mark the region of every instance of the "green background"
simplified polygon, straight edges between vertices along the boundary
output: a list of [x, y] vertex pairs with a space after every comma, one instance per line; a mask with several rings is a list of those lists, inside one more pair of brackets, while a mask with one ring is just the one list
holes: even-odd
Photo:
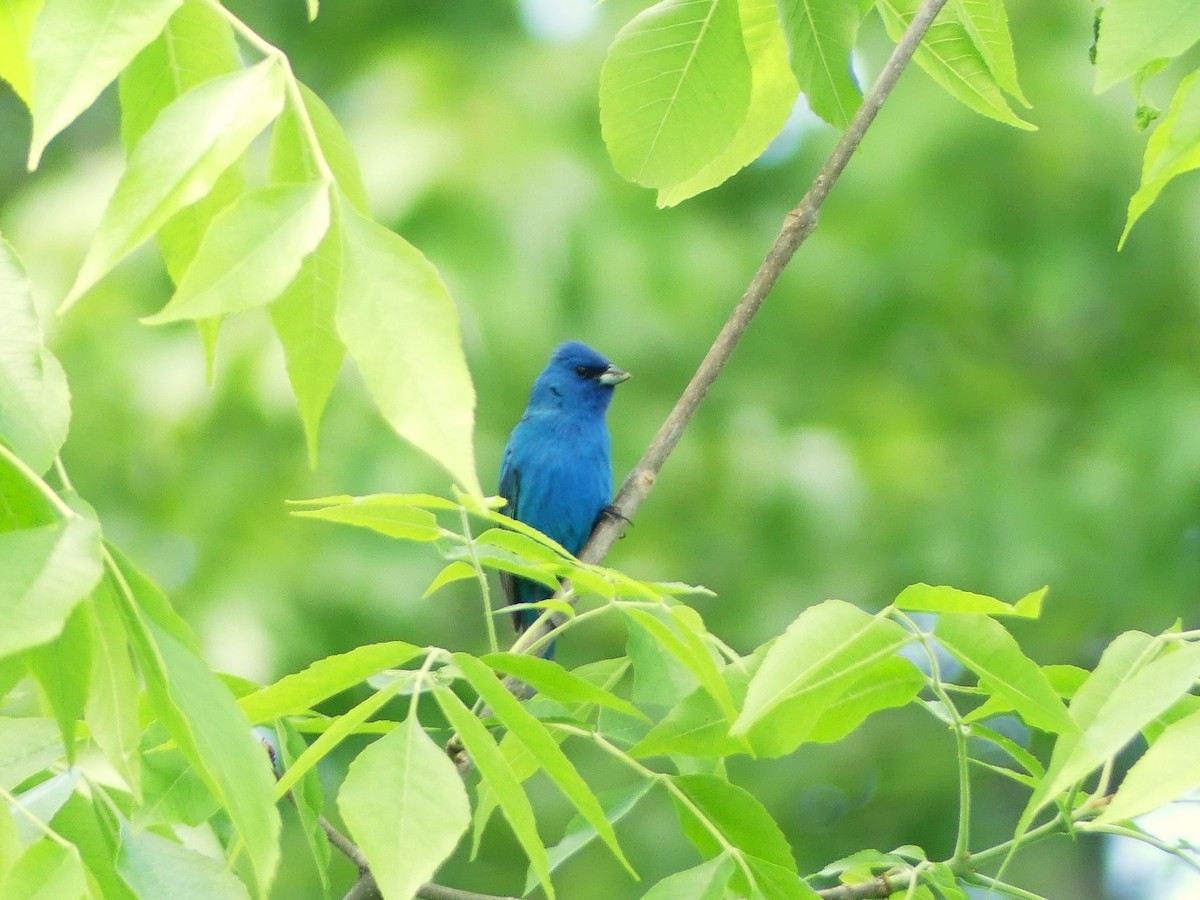
[[[780, 632], [804, 607], [833, 596], [876, 610], [912, 581], [947, 583], [1011, 600], [1046, 583], [1052, 588], [1042, 621], [1012, 627], [1038, 661], [1089, 665], [1120, 630], [1162, 630], [1179, 617], [1194, 628], [1200, 573], [1200, 320], [1196, 181], [1174, 183], [1117, 254], [1115, 247], [1145, 147], [1127, 87], [1092, 94], [1090, 5], [1014, 0], [1009, 15], [1035, 133], [1020, 132], [970, 114], [914, 69], [906, 74], [823, 211], [820, 227], [794, 260], [609, 561], [639, 577], [702, 582], [720, 595], [696, 604], [715, 633], [743, 652]], [[764, 159], [716, 190], [669, 211], [614, 173], [600, 141], [596, 93], [605, 48], [639, 3], [329, 2], [310, 26], [301, 2], [231, 3], [233, 10], [290, 54], [297, 73], [333, 107], [359, 153], [375, 215], [418, 245], [439, 268], [457, 300], [479, 401], [476, 445], [484, 486], [493, 486], [504, 441], [553, 345], [583, 338], [633, 373], [610, 410], [618, 482], [651, 438], [837, 135], [802, 115]], [[147, 247], [48, 332], [72, 382], [74, 419], [64, 458], [78, 490], [98, 508], [106, 533], [166, 588], [220, 669], [264, 681], [365, 641], [399, 639], [481, 651], [485, 635], [468, 582], [419, 600], [440, 562], [424, 548], [287, 516], [284, 499], [342, 493], [448, 489], [446, 477], [383, 426], [349, 365], [333, 395], [313, 472], [267, 316], [255, 313], [225, 323], [212, 387], [191, 328], [140, 326], [171, 294], [154, 248]], [[863, 847], [918, 843], [942, 858], [952, 851], [956, 802], [952, 739], [932, 718], [912, 710], [880, 716], [846, 741], [767, 762], [735, 761], [730, 774], [764, 801], [790, 837], [802, 872]], [[30, 121], [7, 89], [0, 96], [0, 228], [24, 258], [46, 312], [65, 294], [121, 166], [114, 90], [54, 143], [36, 176], [23, 171]], [[1097, 842], [1058, 839], [1017, 858], [1012, 879], [1057, 900], [1102, 897]], [[695, 860], [662, 797], [622, 827], [644, 885]], [[524, 860], [503, 827], [494, 823], [480, 861], [455, 857], [446, 879], [479, 890], [520, 893]], [[562, 896], [581, 899], [637, 896], [641, 891], [603, 851], [584, 853], [563, 871]], [[978, 774], [976, 845], [1003, 841], [1025, 799], [1012, 785]], [[624, 637], [615, 618], [573, 634], [559, 649], [567, 665], [621, 653]], [[276, 897], [318, 896], [294, 826]], [[875, 16], [868, 18], [856, 65], [869, 80], [890, 48]], [[544, 836], [553, 840], [567, 813], [544, 784]], [[545, 10], [574, 11], [582, 27], [552, 33]], [[1166, 84], [1150, 93], [1164, 107]]]

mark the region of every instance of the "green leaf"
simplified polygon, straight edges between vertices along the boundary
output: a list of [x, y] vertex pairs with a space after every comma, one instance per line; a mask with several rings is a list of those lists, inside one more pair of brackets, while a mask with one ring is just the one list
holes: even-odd
[[739, 11], [746, 51], [750, 62], [752, 79], [749, 103], [745, 119], [729, 145], [693, 176], [683, 181], [659, 190], [657, 201], [659, 207], [673, 206], [697, 194], [716, 186], [759, 157], [785, 125], [792, 111], [800, 89], [789, 63], [787, 43], [780, 21], [780, 15], [776, 0], [739, 0]]
[[443, 712], [470, 755], [485, 784], [490, 790], [530, 862], [532, 868], [550, 900], [554, 900], [555, 896], [550, 874], [548, 853], [538, 834], [533, 809], [521, 785], [521, 781], [487, 729], [450, 689], [440, 686], [435, 691], [435, 696]]
[[654, 634], [641, 624], [638, 619], [627, 617], [628, 628], [627, 653], [631, 661], [634, 674], [633, 699], [638, 705], [656, 707], [672, 707], [690, 694], [698, 685], [698, 679], [676, 657], [661, 645]]
[[227, 812], [246, 849], [260, 893], [268, 889], [279, 860], [280, 817], [275, 804], [275, 782], [267, 756], [229, 690], [196, 653], [174, 633], [180, 624], [161, 613], [170, 608], [159, 590], [127, 560], [114, 554], [119, 600], [138, 664], [144, 676], [151, 708]]
[[1035, 662], [1026, 657], [1011, 634], [991, 618], [963, 613], [945, 613], [939, 619], [934, 634], [947, 650], [966, 667], [980, 676], [980, 685], [1006, 699], [1029, 725], [1049, 732], [1064, 733], [1077, 731], [1077, 727], [1045, 675]]
[[721, 834], [725, 842], [748, 856], [757, 857], [795, 873], [796, 865], [786, 838], [762, 804], [749, 792], [718, 777], [704, 774], [671, 776], [671, 780], [690, 801], [690, 806], [674, 796], [684, 833], [706, 859], [716, 858], [723, 852], [724, 846], [712, 833], [713, 827]]
[[688, 670], [719, 704], [727, 717], [732, 718], [736, 713], [730, 692], [709, 649], [698, 636], [698, 630], [703, 630], [703, 624], [694, 622], [683, 611], [688, 607], [675, 607], [661, 615], [636, 607], [626, 606], [621, 608], [622, 614], [652, 635], [657, 644]]
[[148, 830], [138, 832], [126, 821], [122, 820], [120, 827], [120, 845], [116, 861], [116, 869], [121, 878], [138, 897], [165, 900], [249, 900], [250, 895], [243, 883], [220, 862]]
[[[653, 788], [657, 782], [652, 779], [644, 779], [623, 787], [597, 793], [597, 797], [605, 811], [606, 820], [614, 825], [628, 814]], [[598, 835], [594, 827], [580, 816], [576, 815], [568, 823], [562, 840], [556, 845], [548, 849], [551, 872], [555, 871], [569, 859], [593, 842]], [[537, 886], [538, 878], [531, 868], [528, 873], [524, 893], [529, 894]]]
[[44, 838], [29, 846], [21, 856], [16, 860], [0, 888], [0, 897], [28, 900], [78, 900], [88, 894], [85, 871], [77, 848]]
[[732, 856], [724, 853], [698, 866], [675, 873], [662, 880], [643, 896], [642, 900], [678, 900], [685, 897], [691, 900], [721, 900], [735, 868], [735, 862]]
[[756, 751], [768, 755], [786, 754], [807, 739], [824, 712], [873, 667], [911, 639], [907, 631], [895, 623], [878, 616], [871, 616], [844, 601], [830, 600], [804, 611], [772, 645], [749, 685], [743, 709], [732, 730], [733, 735], [748, 734]]
[[[332, 895], [328, 870], [332, 855], [330, 843], [319, 819], [323, 813], [325, 796], [319, 772], [313, 768], [297, 785], [291, 795], [309, 851], [316, 867], [324, 898]], [[275, 725], [275, 733], [278, 741], [279, 761], [285, 771], [308, 746], [297, 730], [287, 720], [278, 720]]]
[[1143, 640], [1144, 635], [1132, 633], [1119, 637], [1106, 651], [1089, 681], [1080, 689], [1071, 705], [1071, 712], [1079, 723], [1081, 733], [1062, 735], [1056, 743], [1045, 777], [1037, 786], [1018, 824], [1017, 833], [1024, 833], [1038, 812], [1062, 792], [1118, 753], [1146, 725], [1167, 709], [1191, 688], [1200, 676], [1200, 645], [1194, 644], [1177, 648], [1150, 661], [1161, 644], [1161, 640]]
[[[820, 900], [820, 896], [798, 875], [788, 867], [752, 856], [748, 856], [745, 861], [754, 877], [757, 888], [753, 893], [753, 900]], [[741, 877], [735, 873], [735, 883]]]
[[46, 145], [92, 103], [145, 46], [158, 35], [182, 0], [47, 0], [35, 23], [30, 50], [30, 57], [36, 76], [33, 81], [32, 99], [33, 129], [28, 164], [30, 170], [36, 169]]
[[90, 686], [92, 638], [90, 611], [86, 603], [75, 608], [64, 624], [62, 632], [55, 640], [30, 651], [27, 658], [30, 671], [36, 678], [60, 728], [69, 765], [74, 765], [76, 722], [82, 718]]
[[470, 823], [470, 808], [464, 785], [453, 763], [422, 728], [415, 715], [410, 715], [401, 725], [363, 750], [351, 765], [338, 795], [338, 807], [354, 839], [369, 861], [374, 875], [384, 897], [410, 897], [430, 878], [451, 853]]
[[640, 758], [670, 754], [680, 754], [696, 757], [717, 759], [739, 753], [750, 753], [750, 746], [747, 739], [730, 737], [731, 722], [718, 704], [703, 687], [695, 690], [672, 708], [665, 717], [628, 751], [631, 756]]
[[1008, 25], [1007, 14], [1003, 0], [955, 0], [954, 9], [976, 48], [981, 54], [998, 86], [1028, 108], [1030, 105], [1019, 85], [1015, 57]]
[[1200, 69], [1181, 80], [1168, 111], [1149, 138], [1144, 157], [1140, 187], [1131, 198], [1128, 206], [1126, 224], [1118, 245], [1122, 246], [1134, 225], [1151, 206], [1168, 183], [1178, 176], [1200, 168], [1200, 87]]
[[330, 205], [329, 227], [319, 244], [303, 261], [296, 276], [270, 307], [272, 322], [283, 346], [288, 374], [304, 425], [311, 466], [316, 466], [320, 424], [326, 405], [342, 366], [345, 349], [337, 334], [334, 316], [342, 274], [343, 244], [339, 204], [335, 202]]
[[1049, 587], [1044, 587], [1022, 597], [1014, 606], [992, 597], [969, 592], [947, 586], [931, 586], [922, 582], [905, 588], [897, 597], [893, 605], [900, 609], [912, 611], [969, 613], [989, 615], [1008, 615], [1034, 619], [1040, 616], [1041, 604]]
[[1200, 39], [1200, 7], [1189, 0], [1110, 0], [1105, 4], [1096, 44], [1096, 93], [1101, 92], [1160, 58], [1172, 58], [1180, 56]]
[[422, 653], [420, 648], [402, 641], [365, 644], [347, 652], [318, 660], [302, 671], [284, 677], [274, 684], [239, 699], [238, 704], [251, 723], [255, 724], [303, 712], [325, 699], [346, 690], [387, 669], [400, 666]]
[[[1011, 109], [995, 79], [982, 52], [976, 46], [964, 25], [944, 11], [935, 21], [912, 57], [930, 77], [952, 96], [977, 113], [1018, 128], [1036, 130], [1034, 126], [1018, 117]], [[876, 6], [892, 39], [898, 41], [911, 22], [920, 4], [920, 0], [879, 0]]]
[[457, 312], [449, 293], [433, 266], [417, 249], [389, 230], [349, 210], [344, 210], [345, 263], [335, 319], [341, 338], [354, 359], [378, 408], [394, 430], [446, 468], [467, 492], [482, 497], [482, 491], [475, 468], [473, 441], [475, 395], [462, 348]]
[[1176, 800], [1200, 784], [1200, 756], [1195, 752], [1200, 743], [1200, 712], [1168, 726], [1157, 740], [1130, 769], [1113, 799], [1097, 819], [1098, 823], [1109, 823], [1134, 817]]
[[359, 727], [399, 693], [407, 685], [403, 679], [398, 678], [334, 720], [276, 781], [275, 796], [281, 798], [349, 735], [357, 733]]
[[338, 186], [357, 212], [369, 216], [369, 205], [359, 165], [352, 146], [340, 124], [322, 100], [305, 85], [299, 84], [300, 94], [303, 101], [303, 110], [298, 110], [290, 99], [272, 130], [271, 151], [271, 179], [278, 183], [300, 183], [323, 179], [324, 175], [302, 117], [306, 117], [316, 138], [316, 144]]
[[861, 92], [851, 72], [851, 55], [861, 18], [858, 4], [841, 0], [779, 0], [779, 8], [788, 40], [792, 70], [813, 112], [839, 130], [846, 127], [861, 103]]
[[477, 578], [477, 572], [471, 564], [463, 561], [453, 561], [444, 567], [429, 585], [421, 596], [423, 600], [448, 584], [463, 580]]
[[10, 791], [32, 775], [40, 771], [64, 755], [61, 734], [53, 718], [12, 718], [0, 717], [0, 788]]
[[28, 51], [36, 17], [45, 0], [0, 0], [0, 71], [0, 78], [8, 82], [17, 96], [30, 108], [32, 101], [31, 83], [32, 79], [32, 68]]
[[503, 652], [484, 655], [480, 660], [494, 669], [517, 678], [547, 697], [567, 703], [593, 704], [614, 709], [627, 715], [647, 721], [648, 717], [629, 702], [604, 689], [593, 684], [568, 671], [554, 661], [521, 654]]
[[736, 138], [750, 107], [752, 75], [739, 19], [738, 0], [663, 0], [636, 16], [617, 35], [601, 70], [600, 107], [602, 134], [617, 172], [627, 179], [648, 187], [667, 188], [688, 180], [716, 158]]
[[835, 702], [826, 708], [809, 733], [807, 740], [819, 743], [832, 743], [840, 740], [860, 726], [870, 715], [882, 710], [906, 705], [914, 699], [925, 684], [925, 676], [908, 660], [901, 657], [887, 657], [871, 667]]
[[0, 533], [0, 658], [52, 640], [59, 635], [72, 612], [98, 582], [101, 572], [99, 527], [93, 520], [74, 515], [50, 525]]
[[147, 325], [210, 317], [251, 309], [274, 301], [295, 278], [305, 257], [313, 251], [328, 230], [330, 213], [328, 186], [321, 181], [306, 184], [272, 186], [245, 193], [214, 217], [196, 254], [168, 305], [158, 313], [142, 319]]
[[434, 514], [424, 509], [408, 505], [403, 498], [389, 495], [375, 495], [358, 498], [347, 498], [347, 502], [316, 509], [294, 510], [293, 515], [368, 528], [393, 538], [414, 541], [434, 541], [441, 537], [443, 533]]
[[69, 307], [124, 257], [163, 226], [176, 212], [206, 196], [222, 173], [240, 157], [250, 143], [278, 114], [282, 105], [283, 74], [277, 61], [268, 59], [252, 67], [209, 80], [186, 92], [162, 111], [134, 149], [74, 283], [60, 310]]
[[69, 393], [65, 375], [59, 362], [45, 346], [32, 295], [32, 287], [17, 256], [9, 243], [0, 237], [0, 333], [5, 337], [0, 343], [0, 436], [38, 475], [48, 470], [66, 438], [70, 416]]
[[137, 798], [141, 796], [141, 758], [137, 751], [142, 732], [138, 706], [140, 685], [130, 657], [129, 644], [121, 619], [111, 579], [104, 577], [93, 592], [89, 610], [92, 620], [93, 644], [91, 686], [85, 707], [85, 720], [94, 741]]
[[529, 750], [541, 767], [577, 810], [594, 828], [614, 855], [635, 878], [636, 873], [626, 858], [597, 798], [541, 722], [536, 719], [501, 683], [481, 661], [465, 653], [454, 653], [454, 659], [472, 686], [489, 706], [498, 720]]

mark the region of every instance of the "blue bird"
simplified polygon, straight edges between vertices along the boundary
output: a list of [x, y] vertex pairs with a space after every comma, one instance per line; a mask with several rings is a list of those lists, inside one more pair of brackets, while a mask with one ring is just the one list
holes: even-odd
[[[509, 438], [501, 463], [499, 493], [508, 503], [501, 511], [549, 536], [574, 555], [580, 552], [598, 519], [611, 502], [613, 489], [609, 434], [605, 417], [615, 386], [629, 378], [629, 374], [586, 345], [573, 340], [560, 345], [534, 383], [527, 408]], [[533, 603], [550, 598], [554, 592], [544, 584], [502, 573], [501, 580], [508, 604]], [[512, 613], [518, 634], [530, 626], [539, 616], [538, 610], [519, 610]]]

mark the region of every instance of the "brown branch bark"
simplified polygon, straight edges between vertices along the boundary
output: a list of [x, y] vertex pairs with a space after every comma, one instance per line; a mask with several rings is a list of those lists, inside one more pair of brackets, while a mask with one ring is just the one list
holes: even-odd
[[[603, 560], [621, 534], [622, 525], [632, 517], [653, 487], [662, 468], [682, 436], [708, 392], [731, 358], [732, 353], [782, 273], [802, 244], [817, 227], [820, 210], [933, 21], [947, 0], [924, 0], [850, 124], [798, 205], [786, 215], [775, 242], [666, 420], [639, 461], [623, 483], [613, 503], [614, 515], [603, 516], [579, 556], [583, 562], [596, 564]], [[890, 896], [887, 879], [877, 879], [864, 885], [842, 886], [820, 894], [828, 900], [849, 900]], [[511, 650], [521, 653], [551, 631], [553, 623], [544, 619], [520, 635]], [[379, 896], [369, 869], [363, 869], [361, 878], [344, 900], [364, 900]], [[464, 778], [474, 765], [455, 735], [446, 747]], [[472, 900], [481, 896], [459, 893], [440, 897], [419, 894], [432, 900]], [[506, 686], [517, 696], [524, 696], [525, 686], [515, 679], [505, 679]], [[376, 893], [356, 893], [361, 885], [368, 884]], [[848, 894], [846, 890], [869, 892]]]

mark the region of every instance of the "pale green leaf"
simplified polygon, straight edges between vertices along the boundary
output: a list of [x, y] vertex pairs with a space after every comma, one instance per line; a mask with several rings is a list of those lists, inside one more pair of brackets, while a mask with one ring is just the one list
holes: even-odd
[[285, 676], [277, 682], [240, 698], [237, 703], [252, 724], [303, 712], [321, 701], [361, 683], [379, 672], [402, 665], [422, 652], [420, 648], [402, 641], [362, 645], [350, 651], [315, 661], [303, 671]]
[[44, 345], [41, 327], [33, 301], [31, 285], [17, 256], [7, 241], [0, 237], [0, 343], [0, 438], [39, 475], [49, 468], [66, 438], [70, 415], [69, 392], [64, 372], [57, 359]]
[[750, 98], [745, 120], [727, 147], [690, 178], [659, 190], [657, 204], [661, 207], [673, 206], [701, 192], [716, 186], [759, 157], [787, 122], [800, 91], [789, 64], [787, 42], [782, 29], [776, 0], [740, 0], [739, 9], [744, 41], [751, 68], [752, 81]]
[[1044, 587], [1023, 597], [1014, 604], [1009, 604], [992, 597], [978, 594], [947, 586], [931, 586], [922, 582], [905, 588], [897, 597], [894, 604], [897, 608], [910, 611], [967, 613], [1035, 618], [1040, 617], [1041, 605], [1048, 588]]
[[430, 879], [454, 848], [470, 823], [470, 807], [463, 782], [448, 756], [425, 732], [414, 714], [401, 725], [363, 750], [351, 765], [338, 795], [338, 807], [355, 841], [363, 851], [384, 897], [411, 898], [420, 886]]
[[111, 579], [103, 578], [93, 592], [90, 608], [94, 638], [92, 660], [91, 688], [85, 707], [85, 719], [93, 740], [133, 792], [140, 799], [141, 763], [138, 747], [142, 734], [138, 705], [140, 685], [130, 657], [128, 640], [121, 620]]
[[120, 826], [120, 842], [116, 860], [116, 871], [137, 897], [159, 900], [249, 900], [250, 895], [245, 885], [219, 861], [150, 831], [137, 831], [123, 819]]
[[1016, 63], [1004, 0], [955, 0], [954, 7], [960, 21], [983, 58], [998, 86], [1028, 108], [1030, 104], [1019, 86]]
[[710, 650], [701, 640], [685, 618], [678, 617], [675, 613], [687, 607], [676, 607], [663, 614], [631, 606], [621, 608], [622, 614], [653, 636], [657, 644], [690, 672], [717, 702], [728, 718], [732, 719], [736, 713], [729, 689], [723, 678]]
[[64, 755], [61, 734], [55, 721], [49, 718], [14, 718], [0, 717], [0, 788], [10, 791], [30, 776], [40, 771]]
[[280, 185], [253, 190], [242, 195], [214, 217], [173, 298], [162, 311], [141, 320], [149, 325], [218, 316], [262, 306], [274, 301], [295, 278], [305, 257], [314, 250], [328, 229], [330, 212], [328, 184], [321, 182], [298, 185]]
[[422, 595], [422, 599], [427, 598], [441, 588], [451, 583], [463, 580], [477, 578], [477, 572], [473, 566], [463, 561], [453, 561], [444, 567], [428, 586]]
[[1179, 57], [1200, 39], [1200, 6], [1191, 0], [1108, 0], [1104, 6], [1096, 47], [1096, 92], [1101, 92], [1158, 59]]
[[861, 92], [851, 71], [851, 55], [861, 18], [857, 4], [843, 0], [779, 0], [779, 7], [789, 44], [791, 67], [812, 111], [836, 128], [844, 130], [861, 103]]
[[1129, 202], [1125, 227], [1118, 246], [1122, 246], [1134, 225], [1155, 201], [1161, 192], [1172, 179], [1200, 167], [1200, 70], [1189, 75], [1180, 82], [1166, 114], [1150, 136], [1145, 152], [1140, 185]]
[[698, 688], [669, 710], [668, 714], [628, 751], [632, 757], [645, 757], [669, 754], [681, 754], [694, 757], [718, 759], [739, 753], [750, 753], [750, 746], [748, 740], [729, 736], [731, 723], [720, 706], [704, 688]]
[[160, 590], [128, 561], [110, 549], [115, 565], [114, 575], [120, 587], [117, 595], [138, 663], [144, 677], [150, 705], [193, 768], [197, 770], [227, 812], [249, 859], [259, 891], [265, 893], [273, 879], [279, 860], [280, 815], [275, 805], [275, 782], [268, 757], [226, 685], [177, 633], [182, 627]]
[[627, 701], [604, 689], [568, 671], [554, 661], [526, 655], [505, 652], [486, 655], [480, 658], [484, 663], [501, 672], [518, 678], [544, 696], [567, 703], [593, 704], [610, 708], [634, 717], [649, 721], [645, 714]]
[[457, 312], [449, 293], [433, 266], [417, 249], [386, 228], [349, 210], [344, 210], [345, 263], [335, 319], [341, 339], [355, 361], [378, 408], [395, 431], [446, 468], [467, 492], [483, 496], [474, 461], [473, 440], [475, 396], [461, 342]]
[[521, 785], [521, 781], [487, 729], [450, 689], [442, 687], [434, 691], [440, 707], [470, 756], [495, 802], [499, 807], [530, 862], [532, 868], [550, 900], [554, 900], [555, 894], [551, 880], [548, 853], [538, 834], [533, 809]]
[[536, 718], [507, 690], [490, 669], [477, 659], [465, 653], [454, 653], [454, 659], [472, 686], [489, 706], [498, 720], [529, 750], [540, 766], [584, 818], [591, 824], [614, 855], [632, 875], [636, 874], [620, 847], [613, 829], [595, 795], [542, 723]]
[[45, 0], [0, 0], [0, 78], [8, 82], [17, 96], [29, 107], [32, 102], [31, 88], [32, 74], [28, 53], [35, 19]]
[[160, 229], [175, 213], [206, 196], [221, 174], [240, 157], [252, 140], [275, 118], [282, 106], [283, 74], [277, 61], [268, 59], [252, 67], [209, 80], [186, 92], [162, 111], [134, 149], [74, 283], [61, 308], [67, 308], [136, 247]]
[[[359, 213], [369, 215], [368, 201], [357, 158], [346, 134], [333, 114], [321, 99], [305, 85], [300, 84], [303, 109], [298, 109], [289, 96], [283, 112], [273, 127], [271, 141], [271, 179], [276, 183], [313, 181], [326, 177], [317, 155], [318, 149], [339, 188]], [[309, 133], [309, 124], [316, 139], [315, 148]]]
[[22, 842], [28, 844], [43, 836], [44, 832], [38, 823], [50, 823], [73, 794], [80, 775], [80, 769], [72, 767], [59, 772], [16, 795], [16, 803], [8, 807], [17, 817], [15, 822]]
[[[912, 59], [952, 96], [977, 113], [1018, 128], [1033, 130], [1034, 126], [1017, 116], [1011, 109], [981, 52], [975, 45], [963, 24], [953, 18], [947, 11], [943, 11], [930, 28]], [[892, 40], [899, 40], [920, 6], [920, 0], [879, 0], [877, 7]]]
[[1026, 830], [1036, 814], [1062, 792], [1114, 756], [1149, 723], [1173, 704], [1195, 684], [1200, 675], [1200, 645], [1189, 644], [1147, 661], [1160, 645], [1159, 641], [1143, 641], [1136, 633], [1114, 641], [1089, 680], [1076, 695], [1070, 710], [1081, 726], [1082, 734], [1064, 734], [1056, 744], [1044, 779], [1038, 784], [1018, 824], [1018, 835]]
[[756, 751], [770, 756], [789, 752], [809, 736], [823, 713], [874, 666], [894, 653], [912, 637], [896, 623], [868, 614], [843, 601], [830, 600], [804, 611], [772, 645], [748, 687], [745, 703], [731, 733], [748, 734]]
[[1030, 726], [1056, 733], [1073, 732], [1078, 729], [1058, 695], [1036, 663], [1026, 656], [1010, 633], [991, 618], [964, 613], [947, 613], [940, 616], [934, 634], [947, 650], [967, 668], [979, 676], [981, 686], [1001, 696], [1008, 701]]
[[30, 49], [34, 73], [32, 96], [33, 130], [28, 162], [30, 170], [36, 169], [47, 143], [94, 102], [104, 88], [108, 86], [142, 49], [158, 35], [182, 0], [47, 0], [35, 23]]
[[1200, 712], [1166, 727], [1162, 734], [1130, 769], [1115, 796], [1098, 818], [1099, 823], [1108, 823], [1141, 815], [1177, 799], [1200, 785], [1200, 755], [1196, 752], [1200, 743]]
[[93, 520], [74, 515], [69, 518], [41, 527], [0, 533], [0, 658], [54, 639], [61, 631], [70, 614], [95, 586], [101, 574], [100, 529]]
[[359, 498], [347, 498], [347, 502], [322, 508], [292, 511], [294, 515], [368, 528], [393, 538], [415, 541], [434, 541], [443, 535], [433, 512], [406, 504], [402, 496], [382, 495], [373, 495]]
[[721, 900], [735, 868], [734, 858], [727, 854], [722, 854], [698, 866], [675, 873], [660, 881], [643, 896], [641, 900], [680, 900], [685, 897], [691, 900]]
[[91, 672], [92, 633], [89, 603], [82, 603], [76, 607], [67, 619], [61, 632], [53, 641], [30, 650], [27, 656], [28, 668], [40, 685], [41, 691], [58, 722], [67, 752], [67, 763], [72, 766], [75, 761], [75, 741], [76, 723], [83, 717], [83, 711], [89, 692]]
[[820, 743], [830, 743], [838, 741], [859, 727], [868, 717], [876, 712], [905, 705], [914, 699], [925, 684], [925, 677], [909, 660], [896, 656], [883, 659], [868, 669], [852, 686], [824, 711], [812, 728], [807, 740]]
[[0, 888], [0, 897], [24, 900], [78, 900], [88, 894], [84, 865], [75, 846], [43, 838], [28, 847], [14, 863]]
[[617, 35], [605, 61], [600, 80], [600, 109], [602, 133], [615, 167], [623, 177], [647, 187], [668, 188], [691, 178], [727, 148], [745, 121], [751, 97], [751, 70], [739, 19], [738, 0], [663, 0], [636, 16]]

